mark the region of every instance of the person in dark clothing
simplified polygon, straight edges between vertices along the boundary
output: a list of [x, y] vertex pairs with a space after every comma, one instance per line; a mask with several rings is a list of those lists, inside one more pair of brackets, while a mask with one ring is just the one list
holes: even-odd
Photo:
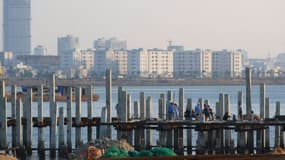
[[207, 121], [208, 120], [210, 116], [210, 112], [207, 104], [204, 104], [204, 108], [203, 111], [205, 115], [205, 121]]
[[238, 113], [238, 119], [242, 121], [243, 120], [242, 113], [242, 108], [243, 107], [239, 106]]
[[228, 121], [230, 117], [229, 112], [225, 112], [224, 117], [223, 115], [223, 120], [227, 121], [227, 119]]

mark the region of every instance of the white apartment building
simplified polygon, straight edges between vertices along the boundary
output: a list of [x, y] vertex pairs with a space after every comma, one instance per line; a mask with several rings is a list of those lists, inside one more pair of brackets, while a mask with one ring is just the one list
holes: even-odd
[[13, 62], [13, 53], [11, 52], [0, 52], [0, 66], [12, 66]]
[[81, 54], [80, 50], [72, 50], [74, 51], [65, 52], [60, 55], [61, 63], [61, 68], [66, 71], [69, 71], [71, 69], [76, 69], [80, 67], [81, 61]]
[[242, 75], [242, 68], [243, 70], [242, 63], [243, 65], [242, 58], [242, 52], [238, 51], [239, 50], [235, 51], [221, 50], [223, 51], [214, 51], [212, 55], [212, 75], [213, 77], [226, 78], [241, 77]]
[[160, 77], [165, 78], [169, 78], [173, 77], [173, 51], [162, 50], [158, 49], [151, 49], [147, 51], [148, 53], [148, 67], [149, 77], [153, 78]]
[[147, 50], [141, 49], [134, 49], [129, 51], [128, 52], [128, 76], [131, 77], [145, 77], [145, 78], [149, 76], [148, 67], [149, 66], [148, 61], [148, 54]]
[[101, 76], [105, 75], [106, 70], [110, 68], [112, 71], [113, 75], [118, 76], [126, 76], [128, 73], [128, 53], [126, 50], [122, 50], [104, 49], [98, 49], [100, 50], [96, 50], [94, 56], [94, 69], [95, 73], [97, 76]]
[[94, 65], [94, 51], [90, 49], [86, 50], [82, 50], [81, 53], [81, 66], [88, 71], [89, 70], [93, 69]]
[[212, 59], [212, 52], [209, 50], [205, 50], [195, 49], [197, 50], [192, 50], [177, 52], [174, 53], [173, 63], [174, 69], [174, 73], [175, 77], [186, 77], [184, 76], [191, 77], [199, 78], [206, 77], [204, 76], [209, 77], [212, 70], [211, 63]]

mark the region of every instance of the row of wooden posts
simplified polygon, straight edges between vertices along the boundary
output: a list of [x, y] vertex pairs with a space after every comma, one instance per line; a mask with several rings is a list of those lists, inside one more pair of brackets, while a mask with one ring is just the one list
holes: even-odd
[[[237, 148], [235, 148], [233, 136], [230, 129], [218, 128], [209, 128], [202, 130], [198, 130], [198, 135], [195, 150], [192, 144], [194, 129], [189, 127], [184, 133], [185, 128], [178, 124], [177, 126], [166, 129], [159, 130], [159, 136], [155, 145], [152, 141], [152, 128], [137, 127], [128, 129], [117, 129], [117, 138], [126, 138], [129, 143], [135, 146], [136, 149], [142, 149], [157, 145], [170, 147], [180, 154], [184, 154], [185, 148], [188, 154], [193, 154], [194, 149], [196, 154], [202, 154], [206, 153], [210, 154], [227, 153], [254, 153], [255, 150], [258, 153], [263, 153], [270, 150], [270, 138], [268, 126], [263, 128], [252, 128], [251, 124], [241, 130], [237, 131]], [[59, 107], [55, 99], [55, 90], [56, 82], [53, 74], [49, 81], [49, 105], [51, 122], [49, 127], [50, 129], [49, 149], [51, 152], [51, 156], [54, 156], [57, 150], [72, 150], [72, 127], [75, 127], [75, 147], [79, 147], [82, 143], [81, 132], [81, 87], [76, 87], [75, 94], [75, 125], [72, 126], [72, 115], [71, 115], [73, 99], [72, 87], [68, 87], [66, 112], [67, 120], [64, 120], [64, 108]], [[24, 99], [17, 99], [16, 85], [13, 85], [11, 91], [11, 119], [16, 120], [16, 125], [12, 127], [12, 147], [24, 146], [30, 155], [32, 152], [32, 133], [33, 129], [32, 118], [32, 89], [29, 89], [27, 94]], [[129, 95], [121, 86], [118, 89], [117, 119], [121, 122], [126, 123], [132, 122], [134, 118], [144, 121], [152, 118], [152, 96], [145, 97], [144, 92], [141, 92], [139, 101], [132, 102], [130, 93]], [[113, 126], [108, 124], [113, 124], [112, 119], [112, 74], [111, 70], [106, 70], [106, 106], [102, 108], [101, 117], [100, 122], [105, 125], [98, 125], [96, 130], [97, 138], [107, 137], [112, 138]], [[1, 96], [0, 100], [0, 148], [4, 149], [8, 148], [7, 135], [7, 99], [5, 96], [5, 82], [1, 80], [1, 85], [0, 92]], [[166, 97], [164, 93], [160, 95], [158, 102], [158, 122], [167, 120], [167, 104], [173, 100], [173, 91], [168, 91]], [[218, 102], [216, 104], [216, 117], [222, 117], [225, 112], [231, 112], [230, 102], [230, 98], [228, 94], [220, 93]], [[265, 119], [269, 118], [269, 99], [265, 94], [265, 84], [260, 84], [260, 118]], [[251, 102], [251, 78], [250, 69], [246, 68], [246, 115], [250, 115], [252, 109]], [[179, 108], [179, 121], [183, 121], [184, 108], [192, 111], [192, 99], [188, 98], [185, 108], [184, 105], [184, 89], [180, 87], [178, 104]], [[38, 87], [38, 122], [43, 124], [43, 85]], [[89, 120], [92, 121], [92, 111], [94, 86], [89, 86], [88, 90], [87, 111]], [[283, 132], [280, 125], [275, 127], [275, 147], [283, 146]], [[42, 152], [47, 148], [44, 144], [43, 131], [43, 127], [38, 127], [38, 150]], [[88, 141], [94, 140], [92, 126], [91, 124], [87, 130], [87, 137]], [[237, 108], [243, 105], [242, 92], [238, 92]], [[280, 115], [280, 102], [276, 102], [276, 115]], [[208, 101], [201, 98], [199, 102], [203, 107], [203, 103], [209, 103]], [[256, 133], [256, 141], [254, 141], [254, 130]], [[183, 141], [186, 133], [186, 142]], [[67, 126], [65, 131], [64, 127], [65, 123]], [[256, 142], [256, 150], [253, 143]], [[205, 122], [206, 126], [210, 122]], [[56, 138], [58, 133], [58, 141]]]

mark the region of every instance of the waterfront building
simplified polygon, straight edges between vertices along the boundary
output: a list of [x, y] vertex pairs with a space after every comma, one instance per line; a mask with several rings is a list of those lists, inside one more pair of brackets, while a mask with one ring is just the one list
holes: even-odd
[[57, 71], [60, 66], [60, 60], [59, 56], [55, 55], [22, 55], [17, 57], [18, 62], [22, 63], [22, 64], [30, 66], [35, 69], [40, 70], [44, 70]]
[[212, 56], [212, 77], [217, 78], [230, 78], [241, 77], [243, 68], [242, 67], [243, 62], [242, 61], [242, 53], [237, 50], [233, 51], [229, 51], [224, 49], [225, 50], [217, 51], [213, 51]]
[[71, 35], [68, 35], [64, 37], [59, 37], [58, 40], [57, 46], [58, 52], [61, 62], [61, 69], [67, 71], [71, 69], [75, 69], [79, 67], [81, 63], [81, 53], [79, 47], [79, 38]]
[[90, 49], [86, 50], [82, 50], [81, 53], [81, 64], [85, 70], [86, 69], [88, 71], [93, 69], [94, 65], [94, 51]]
[[173, 51], [164, 50], [160, 49], [149, 49], [148, 51], [147, 49], [148, 55], [148, 67], [149, 77], [154, 78], [172, 78], [173, 76]]
[[14, 61], [13, 58], [13, 53], [11, 52], [0, 52], [0, 60], [1, 66], [6, 66], [4, 67], [11, 66], [12, 66]]
[[211, 76], [212, 66], [212, 54], [211, 50], [207, 50], [195, 49], [197, 50], [178, 51], [174, 52], [173, 60], [174, 76], [177, 77], [192, 77], [196, 78], [209, 77]]
[[114, 37], [112, 38], [111, 38], [107, 40], [104, 38], [100, 38], [94, 41], [93, 47], [96, 49], [106, 49], [123, 50], [127, 50], [127, 41], [123, 40], [120, 40]]
[[94, 69], [95, 75], [100, 77], [101, 76], [105, 75], [106, 70], [110, 68], [111, 69], [114, 76], [126, 76], [128, 73], [128, 54], [127, 50], [122, 50], [104, 49], [99, 49], [95, 51], [94, 60]]
[[133, 49], [128, 51], [128, 76], [130, 77], [134, 77], [139, 78], [137, 77], [146, 78], [149, 76], [148, 67], [149, 66], [148, 62], [148, 54], [147, 50], [141, 49]]
[[34, 55], [47, 55], [47, 48], [41, 45], [39, 45], [35, 47], [34, 50]]
[[3, 50], [5, 51], [9, 51], [13, 52], [15, 60], [18, 55], [27, 55], [31, 54], [31, 0], [4, 0], [3, 3]]

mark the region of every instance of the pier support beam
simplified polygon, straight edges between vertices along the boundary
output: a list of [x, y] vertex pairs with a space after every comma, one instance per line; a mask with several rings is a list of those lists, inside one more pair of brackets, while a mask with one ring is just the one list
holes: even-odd
[[76, 135], [75, 142], [75, 146], [76, 148], [80, 146], [81, 144], [82, 146], [81, 133], [81, 110], [82, 106], [81, 105], [82, 89], [81, 87], [77, 87], [76, 90], [76, 113], [75, 113], [76, 115], [75, 120], [76, 128], [76, 132], [75, 137]]
[[4, 97], [0, 97], [0, 106], [1, 104], [0, 109], [0, 149], [4, 149], [3, 150], [8, 148], [7, 141], [7, 99]]
[[[16, 120], [16, 108], [17, 92], [17, 87], [16, 85], [12, 85], [11, 88], [11, 115], [12, 119]], [[12, 126], [12, 147], [16, 147], [16, 127], [14, 126]]]
[[21, 146], [23, 145], [22, 132], [22, 116], [23, 108], [23, 104], [21, 99], [18, 99], [16, 102], [16, 146]]
[[24, 140], [23, 138], [24, 145], [26, 148], [28, 155], [31, 155], [32, 153], [32, 120], [32, 97], [33, 93], [32, 92], [32, 88], [30, 88], [29, 87], [28, 92], [25, 98], [24, 105], [24, 118], [26, 121], [25, 125], [23, 130], [24, 130], [23, 134]]
[[[187, 129], [187, 152], [190, 156], [192, 153], [192, 129]], [[191, 117], [188, 119], [186, 120], [189, 120], [191, 123], [192, 119], [192, 115], [193, 117], [192, 112], [192, 99], [190, 98], [188, 99], [187, 100], [187, 109], [185, 109], [191, 111]]]
[[59, 112], [59, 125], [58, 134], [59, 132], [58, 139], [58, 144], [59, 152], [59, 156], [64, 156], [66, 147], [65, 142], [64, 126], [64, 108], [62, 107], [60, 107]]
[[[247, 144], [247, 135], [245, 131], [238, 131], [237, 136], [237, 153], [241, 154], [246, 152]], [[238, 94], [237, 107], [238, 105], [237, 112], [238, 113], [239, 113], [239, 109], [240, 107], [243, 112], [243, 95], [242, 91], [239, 91]], [[238, 116], [238, 120], [241, 121], [243, 121], [243, 116], [242, 114]]]
[[[269, 152], [270, 150], [270, 128], [267, 128], [265, 131], [265, 152]], [[270, 114], [270, 110], [269, 107], [270, 109], [270, 104], [269, 97], [266, 97], [265, 100], [265, 119], [268, 119]]]
[[[263, 129], [261, 129], [256, 131], [256, 135], [257, 139], [256, 140], [256, 152], [259, 153], [264, 153], [265, 143], [265, 130]], [[265, 116], [265, 84], [263, 83], [264, 84], [260, 84], [260, 119], [264, 120]]]
[[[159, 107], [159, 113], [158, 113], [159, 115], [158, 116], [159, 120], [165, 120], [166, 116], [166, 103], [165, 96], [164, 94], [160, 94], [160, 97], [158, 101]], [[156, 144], [159, 146], [164, 146], [165, 148], [166, 144], [167, 132], [163, 130], [160, 130], [159, 133], [159, 142]]]
[[[37, 97], [38, 105], [38, 122], [41, 124], [45, 123], [43, 121], [43, 85], [40, 85], [38, 88], [38, 93]], [[44, 153], [44, 149], [45, 147], [43, 137], [43, 128], [41, 125], [38, 129], [38, 149], [39, 149], [38, 151], [39, 155], [45, 154]]]
[[[153, 106], [152, 105], [152, 97], [148, 96], [146, 102], [146, 119], [151, 119], [151, 114]], [[152, 133], [151, 129], [147, 129], [146, 132], [146, 148], [149, 148], [150, 150], [152, 143]]]
[[[112, 70], [110, 69], [109, 68], [106, 72], [106, 99], [107, 115], [107, 122], [110, 123], [112, 122], [112, 104], [113, 106], [112, 101]], [[107, 126], [106, 137], [111, 138], [111, 126], [109, 125]]]
[[[275, 148], [277, 148], [281, 146], [280, 143], [281, 145], [281, 126], [275, 126]], [[275, 116], [280, 116], [280, 102], [276, 102], [276, 109]]]
[[72, 101], [73, 103], [72, 99], [73, 99], [72, 87], [70, 87], [68, 88], [67, 101], [67, 113], [66, 111], [67, 115], [67, 148], [70, 153], [72, 150], [72, 139], [71, 141], [72, 135]]
[[[89, 122], [91, 122], [93, 117], [92, 118], [93, 106], [93, 97], [94, 87], [92, 84], [90, 87], [89, 85], [88, 92], [88, 97], [87, 106], [88, 118]], [[92, 133], [92, 126], [88, 126], [87, 129], [87, 138], [88, 142], [92, 141], [93, 138]]]

